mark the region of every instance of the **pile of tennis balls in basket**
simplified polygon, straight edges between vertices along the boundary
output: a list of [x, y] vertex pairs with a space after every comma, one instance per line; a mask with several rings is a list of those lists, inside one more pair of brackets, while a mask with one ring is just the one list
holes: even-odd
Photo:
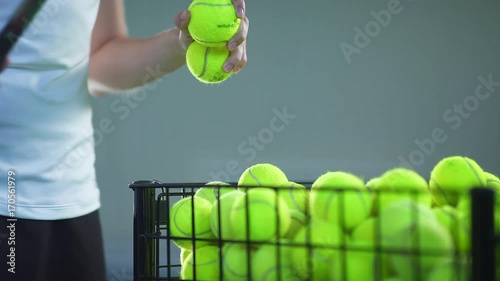
[[237, 17], [235, 9], [231, 0], [194, 0], [189, 7], [191, 17], [188, 27], [189, 32], [194, 41], [189, 46], [186, 53], [186, 63], [191, 74], [202, 83], [211, 84], [221, 83], [232, 75], [232, 72], [224, 72], [223, 67], [224, 63], [230, 55], [230, 51], [227, 46], [229, 41], [236, 33], [240, 27], [241, 19]]
[[220, 182], [211, 182], [198, 189], [195, 195], [181, 199], [170, 210], [169, 231], [175, 244], [181, 248], [181, 278], [187, 280], [328, 280], [365, 281], [374, 280], [397, 281], [416, 280], [437, 281], [468, 280], [471, 213], [469, 190], [474, 187], [488, 187], [497, 191], [495, 208], [496, 232], [500, 235], [500, 180], [494, 175], [486, 172], [472, 159], [461, 156], [450, 156], [439, 161], [430, 173], [429, 181], [414, 171], [400, 167], [388, 170], [381, 175], [366, 182], [358, 176], [345, 171], [329, 171], [318, 177], [309, 188], [290, 181], [282, 170], [271, 164], [258, 164], [250, 167], [243, 172], [236, 187]]

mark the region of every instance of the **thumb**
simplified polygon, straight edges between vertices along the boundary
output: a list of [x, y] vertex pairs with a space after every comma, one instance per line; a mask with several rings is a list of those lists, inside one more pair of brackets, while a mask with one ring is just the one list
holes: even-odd
[[176, 15], [174, 21], [175, 25], [180, 29], [186, 31], [189, 23], [190, 18], [190, 14], [189, 10], [184, 10]]

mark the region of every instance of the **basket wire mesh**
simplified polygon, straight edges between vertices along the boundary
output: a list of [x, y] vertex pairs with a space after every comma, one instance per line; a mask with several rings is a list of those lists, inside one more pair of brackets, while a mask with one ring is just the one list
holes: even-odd
[[[397, 255], [403, 259], [408, 257], [411, 261], [411, 280], [425, 280], [425, 274], [420, 270], [424, 252], [420, 251], [420, 231], [414, 231], [415, 236], [410, 248], [386, 247], [380, 238], [382, 231], [380, 223], [373, 223], [373, 231], [376, 238], [373, 246], [352, 246], [347, 235], [341, 235], [341, 242], [334, 245], [328, 243], [324, 244], [311, 242], [313, 234], [312, 227], [307, 227], [311, 221], [310, 215], [306, 212], [305, 221], [305, 241], [300, 243], [281, 239], [280, 231], [275, 231], [276, 239], [258, 240], [253, 239], [250, 225], [249, 196], [245, 196], [245, 239], [226, 239], [222, 234], [221, 204], [214, 204], [212, 208], [217, 208], [218, 235], [210, 238], [201, 238], [194, 235], [175, 236], [170, 233], [171, 206], [183, 198], [192, 198], [200, 187], [206, 186], [206, 183], [163, 183], [153, 180], [134, 181], [129, 186], [134, 192], [134, 281], [180, 280], [181, 263], [176, 242], [189, 241], [192, 245], [192, 263], [196, 265], [201, 258], [197, 253], [197, 245], [205, 243], [218, 248], [218, 276], [215, 280], [231, 280], [224, 277], [223, 246], [227, 243], [241, 244], [246, 248], [246, 280], [258, 280], [256, 276], [252, 276], [252, 249], [267, 245], [275, 246], [276, 264], [280, 264], [284, 255], [281, 248], [307, 249], [305, 274], [296, 280], [323, 280], [325, 276], [316, 276], [315, 265], [313, 258], [320, 251], [335, 251], [340, 270], [335, 280], [358, 281], [344, 278], [348, 275], [347, 255], [353, 252], [369, 252], [375, 255], [373, 269], [373, 280], [384, 280], [383, 254]], [[470, 191], [471, 206], [470, 251], [465, 252], [453, 251], [453, 267], [458, 273], [458, 280], [485, 281], [495, 281], [495, 271], [500, 261], [495, 261], [495, 249], [500, 252], [500, 237], [495, 237], [494, 222], [495, 192], [486, 188], [475, 188]], [[340, 196], [337, 220], [342, 227], [346, 224], [345, 204], [345, 193], [354, 191], [346, 189], [337, 189], [332, 192]], [[230, 183], [229, 186], [219, 185], [214, 186], [216, 199], [223, 189], [236, 189], [237, 183]], [[195, 234], [195, 200], [191, 200], [191, 230]], [[425, 249], [425, 258], [443, 256], [443, 251]], [[284, 268], [277, 266], [274, 280], [289, 280], [283, 274]], [[411, 220], [418, 226], [421, 219], [417, 212], [412, 212]], [[373, 200], [373, 210], [380, 210], [380, 196], [373, 196], [378, 200]], [[408, 191], [408, 195], [416, 202], [420, 193], [416, 191]], [[192, 280], [204, 280], [197, 270], [193, 270]], [[274, 196], [276, 201], [274, 205], [276, 214], [279, 213], [279, 196]], [[279, 229], [281, 217], [276, 215], [276, 230]], [[310, 190], [311, 182], [298, 182]], [[281, 187], [265, 187], [278, 193]], [[383, 191], [370, 190], [374, 195]], [[253, 188], [240, 186], [239, 188]]]

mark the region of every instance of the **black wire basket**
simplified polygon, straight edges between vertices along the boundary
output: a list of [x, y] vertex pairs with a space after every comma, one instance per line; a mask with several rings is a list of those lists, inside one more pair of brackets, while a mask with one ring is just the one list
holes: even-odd
[[[175, 236], [171, 232], [170, 212], [173, 205], [184, 198], [192, 198], [200, 187], [206, 186], [206, 183], [164, 183], [153, 180], [139, 180], [128, 185], [134, 191], [134, 210], [133, 214], [134, 236], [134, 281], [170, 280], [232, 280], [224, 275], [224, 244], [240, 244], [247, 250], [246, 257], [234, 258], [234, 262], [247, 268], [245, 275], [233, 280], [325, 280], [325, 276], [316, 275], [313, 257], [320, 251], [335, 251], [338, 262], [328, 266], [339, 272], [333, 280], [359, 281], [347, 278], [349, 270], [361, 271], [365, 269], [359, 265], [343, 262], [352, 251], [372, 253], [378, 257], [371, 266], [373, 277], [362, 281], [386, 280], [386, 271], [381, 261], [386, 254], [398, 255], [403, 259], [410, 257], [411, 267], [406, 278], [394, 279], [403, 281], [426, 280], [420, 266], [427, 261], [420, 256], [418, 241], [426, 241], [418, 238], [415, 247], [401, 249], [388, 247], [380, 241], [370, 246], [354, 246], [343, 238], [334, 245], [329, 244], [313, 243], [311, 237], [317, 235], [312, 228], [306, 227], [304, 243], [298, 243], [293, 240], [282, 239], [277, 230], [276, 239], [252, 240], [247, 198], [244, 217], [245, 231], [243, 239], [234, 240], [223, 238], [221, 234], [222, 225], [220, 204], [214, 204], [212, 208], [217, 208], [219, 232], [215, 237], [203, 238], [192, 235]], [[451, 260], [454, 270], [459, 272], [457, 280], [486, 281], [500, 280], [500, 276], [494, 277], [500, 268], [500, 260], [494, 261], [500, 252], [500, 237], [495, 236], [495, 220], [494, 216], [495, 200], [495, 192], [487, 188], [475, 188], [470, 190], [470, 228], [468, 240], [470, 246], [466, 252], [454, 251]], [[289, 256], [290, 252], [283, 252], [280, 248], [302, 249], [305, 258], [302, 270], [303, 275], [294, 274], [294, 278], [284, 272], [287, 268], [277, 266], [273, 277], [268, 279], [254, 274], [252, 267], [254, 249], [264, 245], [271, 245], [276, 251], [271, 253], [269, 262], [279, 264], [285, 254]], [[198, 270], [193, 270], [193, 275], [188, 279], [181, 279], [181, 263], [179, 241], [184, 241], [193, 245], [207, 245], [217, 249], [216, 266], [212, 271], [218, 271], [217, 277], [203, 278]], [[344, 225], [346, 218], [343, 210], [345, 205], [344, 194], [350, 191], [346, 189], [338, 189], [341, 200], [338, 206], [339, 222]], [[203, 258], [198, 247], [194, 246], [192, 250], [192, 264]], [[191, 229], [195, 229], [195, 200], [191, 200]], [[227, 186], [216, 186], [216, 199], [222, 189], [236, 189], [237, 183], [231, 183]], [[381, 227], [378, 223], [373, 225], [375, 234], [381, 234]], [[431, 253], [426, 249], [425, 257], [437, 256], [443, 253]], [[373, 200], [372, 210], [378, 210], [379, 200]], [[299, 182], [310, 191], [311, 182]], [[280, 216], [276, 216], [276, 229], [280, 228]], [[308, 213], [304, 216], [306, 226], [311, 219]], [[418, 197], [418, 192], [409, 192], [408, 196]], [[278, 193], [279, 187], [265, 187]], [[410, 219], [417, 221], [420, 217], [416, 216]], [[371, 190], [375, 193], [383, 191]]]

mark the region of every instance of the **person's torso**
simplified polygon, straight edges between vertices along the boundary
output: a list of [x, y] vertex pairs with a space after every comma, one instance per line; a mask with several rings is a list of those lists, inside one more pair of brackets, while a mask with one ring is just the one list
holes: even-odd
[[[92, 132], [90, 98], [87, 87], [88, 66], [92, 31], [98, 10], [99, 0], [47, 0], [9, 55], [10, 65], [0, 76], [0, 186], [5, 186], [8, 170], [15, 170], [18, 179], [17, 186], [18, 217], [47, 219], [77, 216], [84, 205], [88, 205], [91, 200], [95, 203], [97, 195], [94, 168], [94, 153]], [[20, 4], [22, 0], [0, 0], [0, 28], [4, 27], [7, 21]], [[0, 194], [0, 214], [6, 214], [5, 206], [7, 194], [2, 187]]]

